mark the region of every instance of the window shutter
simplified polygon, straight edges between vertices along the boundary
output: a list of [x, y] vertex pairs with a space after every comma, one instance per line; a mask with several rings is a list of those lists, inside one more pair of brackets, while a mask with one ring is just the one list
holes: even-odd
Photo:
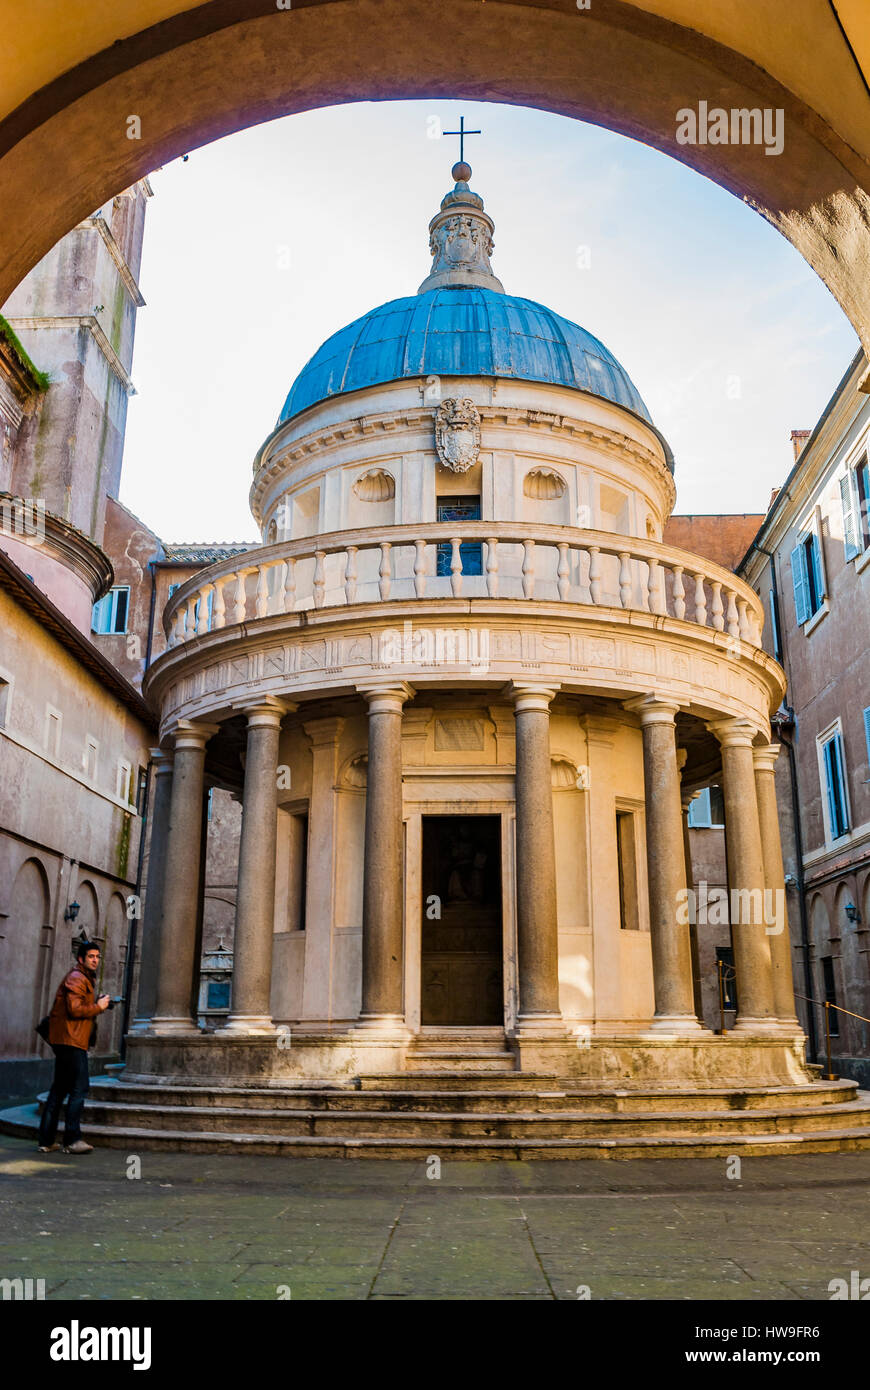
[[865, 737], [867, 748], [868, 758], [868, 762], [870, 762], [870, 707], [864, 709], [863, 716], [864, 721]]
[[823, 755], [829, 815], [830, 834], [832, 839], [837, 839], [839, 832], [835, 785], [834, 780], [835, 776], [833, 758], [833, 739], [823, 744]]
[[858, 515], [855, 492], [854, 479], [850, 470], [839, 481], [843, 513], [843, 523], [845, 558], [847, 562], [859, 555], [861, 550], [859, 539]]
[[823, 542], [824, 530], [824, 521], [821, 506], [817, 505], [814, 510], [815, 524], [812, 530], [812, 551], [816, 582], [816, 590], [820, 604], [828, 594], [826, 569]]
[[109, 611], [112, 601], [111, 591], [93, 605], [91, 627], [93, 632], [104, 635], [108, 630]]
[[820, 536], [814, 532], [811, 534], [809, 551], [813, 570], [814, 587], [817, 600], [817, 607], [820, 607], [826, 593], [826, 585], [821, 553]]
[[846, 791], [846, 779], [844, 753], [840, 734], [836, 734], [832, 741], [833, 747], [833, 756], [837, 772], [836, 791], [838, 802], [839, 831], [844, 834], [849, 828], [849, 824]]
[[791, 563], [797, 624], [804, 624], [811, 616], [809, 598], [809, 589], [804, 548], [802, 544], [798, 544], [791, 552]]
[[782, 649], [777, 610], [776, 597], [772, 587], [769, 591], [769, 605], [771, 624], [771, 628], [773, 643], [773, 653], [776, 660], [780, 661], [782, 657]]

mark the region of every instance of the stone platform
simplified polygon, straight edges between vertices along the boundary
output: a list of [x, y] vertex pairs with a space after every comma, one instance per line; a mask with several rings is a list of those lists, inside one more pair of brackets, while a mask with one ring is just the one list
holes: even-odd
[[[316, 1158], [475, 1159], [698, 1157], [836, 1152], [870, 1147], [870, 1095], [849, 1081], [817, 1082], [802, 1085], [708, 1088], [578, 1085], [553, 1076], [468, 1071], [461, 1074], [432, 1071], [357, 1078], [353, 1081], [261, 1087], [225, 1085], [219, 1089], [186, 1082], [147, 1085], [129, 1080], [95, 1078], [85, 1112], [84, 1133], [96, 1145], [137, 1151], [161, 1149], [206, 1153], [252, 1153]], [[36, 1138], [39, 1107], [34, 1105], [1, 1112], [0, 1131]]]
[[403, 1028], [346, 1027], [319, 1030], [302, 1028], [262, 1034], [229, 1034], [194, 1031], [173, 1034], [139, 1033], [129, 1034], [125, 1082], [172, 1085], [183, 1079], [187, 1084], [222, 1089], [228, 1086], [293, 1086], [302, 1081], [352, 1081], [356, 1078], [434, 1071], [459, 1075], [471, 1071], [542, 1075], [578, 1084], [665, 1087], [704, 1091], [710, 1088], [802, 1085], [814, 1079], [804, 1060], [805, 1039], [801, 1031], [754, 1034], [731, 1032], [723, 1036], [699, 1029], [696, 1033], [676, 1034], [648, 1030], [572, 1035], [566, 1031], [508, 1034], [502, 1028], [442, 1028], [413, 1033]]

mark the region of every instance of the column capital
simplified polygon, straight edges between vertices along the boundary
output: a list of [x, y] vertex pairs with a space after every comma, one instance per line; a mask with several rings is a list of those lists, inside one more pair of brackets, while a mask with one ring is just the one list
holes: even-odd
[[184, 750], [193, 750], [204, 749], [205, 745], [212, 736], [218, 732], [219, 725], [184, 719], [179, 719], [170, 727], [169, 734], [173, 741], [173, 749], [174, 753]]
[[163, 775], [172, 771], [174, 759], [174, 754], [173, 750], [159, 747], [149, 749], [149, 755], [154, 769], [155, 775]]
[[638, 714], [642, 726], [656, 723], [671, 724], [675, 722], [676, 716], [682, 707], [678, 702], [662, 698], [652, 692], [623, 702], [623, 707], [627, 712]]
[[560, 688], [560, 683], [545, 683], [513, 681], [505, 688], [506, 697], [512, 701], [515, 713], [534, 711], [549, 713], [549, 706]]
[[248, 727], [279, 727], [284, 716], [288, 713], [292, 713], [298, 707], [296, 703], [271, 696], [265, 696], [258, 699], [236, 702], [231, 706], [235, 712], [246, 715]]
[[326, 716], [302, 722], [302, 728], [315, 747], [328, 746], [336, 743], [345, 725], [345, 721], [343, 717]]
[[747, 747], [751, 749], [758, 731], [749, 721], [736, 717], [732, 717], [719, 720], [708, 721], [706, 726], [710, 732], [714, 734], [722, 748], [733, 747]]
[[407, 682], [372, 681], [358, 684], [356, 688], [358, 692], [368, 702], [368, 714], [388, 712], [401, 712], [404, 703], [413, 697], [415, 692], [413, 686]]
[[684, 812], [687, 813], [693, 801], [700, 795], [701, 789], [696, 789], [692, 790], [681, 790], [681, 804]]
[[752, 751], [754, 768], [756, 772], [774, 773], [776, 763], [782, 746], [776, 742], [758, 747], [753, 747]]

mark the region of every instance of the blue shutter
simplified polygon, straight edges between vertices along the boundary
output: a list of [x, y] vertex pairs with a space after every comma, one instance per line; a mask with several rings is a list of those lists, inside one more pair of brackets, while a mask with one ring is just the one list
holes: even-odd
[[844, 753], [840, 734], [836, 734], [832, 740], [834, 757], [837, 774], [836, 790], [838, 802], [839, 818], [839, 830], [841, 834], [845, 833], [849, 828], [846, 792], [846, 778]]
[[112, 593], [111, 591], [93, 605], [91, 627], [92, 631], [98, 634], [106, 634], [109, 630], [110, 609], [112, 602]]
[[769, 591], [769, 604], [774, 657], [779, 661], [782, 657], [782, 649], [777, 610], [776, 597], [772, 587]]
[[870, 707], [864, 709], [863, 716], [864, 721], [865, 737], [867, 748], [868, 758], [868, 762], [870, 762]]
[[806, 562], [803, 544], [799, 544], [791, 551], [791, 563], [797, 624], [804, 624], [812, 615], [810, 610], [809, 595], [809, 587], [806, 569]]
[[861, 553], [858, 510], [853, 477], [852, 472], [848, 471], [839, 481], [843, 513], [843, 523], [845, 558], [847, 562], [854, 558]]
[[814, 613], [820, 606], [826, 593], [820, 551], [820, 538], [814, 531], [810, 536], [809, 552], [813, 571], [813, 583], [816, 600], [816, 606], [813, 610]]
[[833, 756], [833, 739], [823, 744], [823, 753], [831, 838], [836, 839], [839, 833], [838, 826], [837, 804], [834, 780], [835, 776]]

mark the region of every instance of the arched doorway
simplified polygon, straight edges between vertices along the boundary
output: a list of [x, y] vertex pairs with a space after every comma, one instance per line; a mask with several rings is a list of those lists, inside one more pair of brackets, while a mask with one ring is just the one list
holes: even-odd
[[[78, 220], [156, 166], [212, 139], [280, 115], [353, 100], [459, 96], [533, 106], [601, 124], [676, 156], [745, 200], [788, 237], [832, 290], [867, 348], [870, 342], [870, 90], [844, 21], [825, 5], [802, 17], [801, 41], [750, 0], [726, 7], [704, 0], [691, 7], [691, 27], [675, 21], [686, 9], [672, 0], [597, 0], [587, 8], [571, 0], [445, 1], [437, 7], [420, 0], [299, 0], [283, 9], [272, 0], [223, 0], [191, 7], [182, 0], [134, 0], [114, 13], [97, 6], [73, 25], [57, 23], [41, 8], [15, 19], [14, 76], [0, 128], [0, 204], [16, 211], [0, 225], [0, 303], [43, 254]], [[781, 110], [787, 138], [775, 158], [753, 143], [677, 143], [677, 112], [704, 103], [729, 110]], [[812, 51], [811, 69], [798, 59]]]
[[49, 922], [49, 892], [44, 868], [37, 860], [29, 859], [19, 868], [14, 884], [9, 915], [3, 925], [3, 936], [0, 942], [0, 1053], [8, 1057], [34, 1056], [39, 1042], [34, 1029], [40, 1015], [42, 984], [43, 929]]

